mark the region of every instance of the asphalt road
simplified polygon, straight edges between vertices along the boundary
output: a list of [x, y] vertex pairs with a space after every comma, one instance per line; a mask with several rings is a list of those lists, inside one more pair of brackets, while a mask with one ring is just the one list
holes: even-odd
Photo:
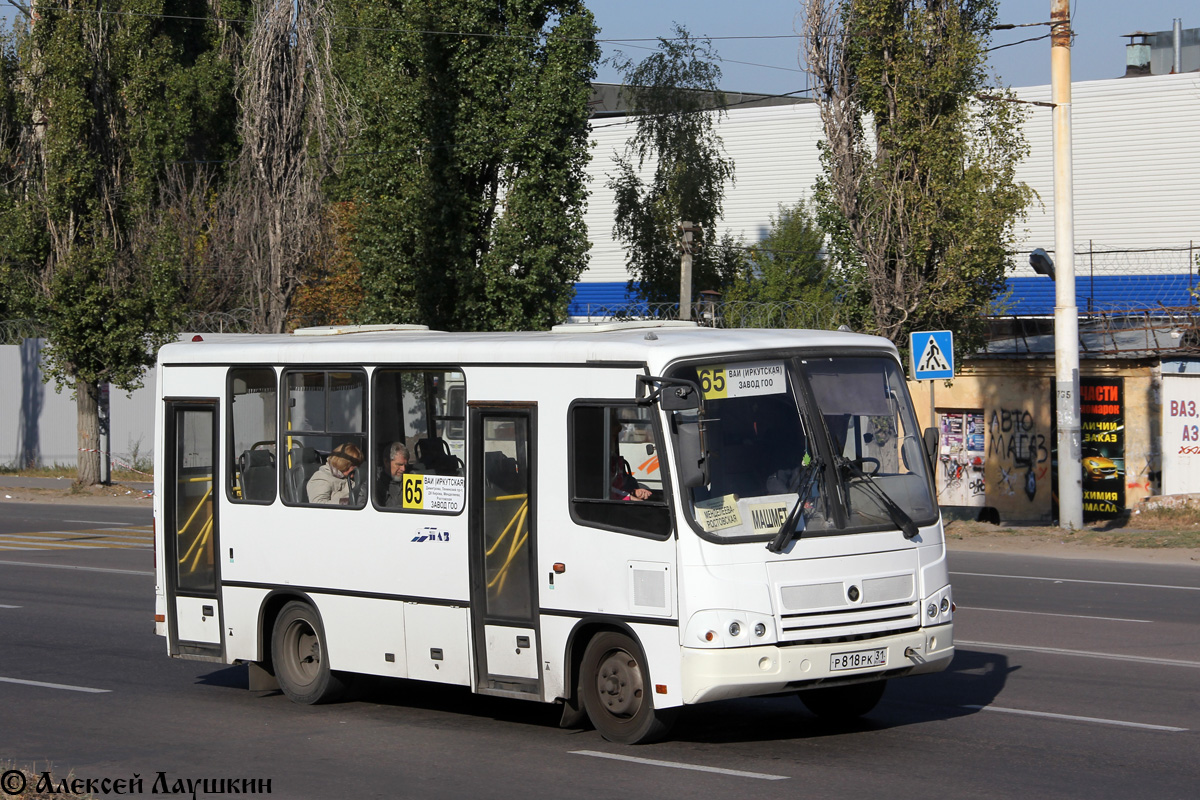
[[4, 504], [0, 506], [0, 763], [101, 780], [142, 778], [142, 795], [183, 788], [187, 780], [269, 779], [271, 794], [282, 798], [375, 797], [754, 797], [893, 798], [949, 793], [973, 797], [1195, 797], [1200, 768], [1200, 568], [956, 552], [952, 556], [959, 650], [949, 672], [892, 682], [878, 709], [861, 723], [836, 729], [820, 724], [793, 697], [737, 700], [686, 709], [669, 741], [644, 747], [612, 746], [594, 732], [562, 731], [553, 708], [412, 682], [383, 681], [354, 702], [318, 707], [296, 707], [276, 692], [248, 692], [243, 668], [168, 659], [164, 641], [154, 635], [148, 510]]

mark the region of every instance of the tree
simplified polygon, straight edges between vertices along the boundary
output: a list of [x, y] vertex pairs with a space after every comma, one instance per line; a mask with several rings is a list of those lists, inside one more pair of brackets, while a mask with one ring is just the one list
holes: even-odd
[[780, 206], [777, 215], [771, 215], [768, 234], [759, 242], [749, 247], [745, 265], [738, 279], [731, 284], [725, 295], [726, 301], [745, 301], [761, 303], [790, 303], [797, 302], [824, 307], [833, 302], [824, 254], [824, 234], [803, 201], [790, 206]]
[[208, 21], [195, 19], [188, 0], [134, 0], [118, 5], [79, 0], [68, 5], [33, 2], [20, 42], [17, 72], [6, 71], [4, 145], [11, 157], [0, 192], [0, 259], [11, 296], [44, 327], [49, 343], [47, 368], [60, 387], [73, 383], [79, 411], [78, 481], [95, 484], [99, 475], [98, 399], [104, 382], [129, 391], [136, 388], [157, 347], [174, 335], [182, 312], [177, 271], [161, 258], [161, 238], [146, 221], [157, 205], [159, 179], [165, 164], [223, 156], [220, 145], [230, 143], [228, 63], [221, 56], [222, 33]]
[[207, 259], [212, 265], [241, 272], [245, 303], [250, 307], [253, 331], [274, 334], [285, 330], [303, 274], [316, 265], [325, 247], [325, 182], [333, 177], [346, 141], [355, 124], [342, 83], [333, 72], [332, 13], [328, 0], [252, 0], [254, 15], [240, 59], [237, 126], [241, 147], [215, 209]]
[[340, 4], [339, 71], [345, 76], [366, 125], [353, 145], [338, 198], [356, 202], [354, 250], [361, 267], [364, 298], [359, 321], [422, 323], [449, 330], [545, 328], [563, 320], [577, 280], [586, 265], [588, 242], [584, 222], [590, 86], [597, 54], [594, 19], [581, 0], [500, 0], [491, 3], [381, 0]]
[[[624, 84], [622, 90], [635, 121], [635, 132], [623, 153], [615, 156], [616, 175], [610, 175], [608, 185], [615, 193], [614, 237], [627, 247], [627, 266], [631, 276], [628, 290], [651, 302], [678, 302], [680, 295], [679, 221], [701, 225], [706, 241], [716, 244], [715, 223], [721, 217], [725, 183], [734, 180], [734, 163], [724, 155], [723, 143], [714, 130], [726, 102], [718, 86], [721, 74], [710, 40], [693, 38], [685, 28], [677, 23], [674, 38], [660, 38], [658, 51], [636, 64], [629, 60], [620, 63]], [[732, 279], [741, 263], [735, 247], [699, 247], [693, 258], [693, 286], [710, 289], [721, 288]], [[653, 173], [648, 185], [641, 176], [648, 162], [653, 162]]]
[[815, 191], [821, 223], [830, 233], [830, 249], [840, 269], [840, 303], [855, 326], [901, 342], [911, 330], [951, 328], [965, 349], [981, 344], [984, 331], [983, 313], [1002, 286], [1015, 222], [1032, 193], [1015, 179], [1015, 166], [1026, 151], [1019, 124], [1021, 112], [994, 92], [986, 93], [985, 48], [997, 7], [994, 0], [809, 0], [805, 25], [808, 67], [813, 76], [826, 138], [821, 146], [824, 171]]

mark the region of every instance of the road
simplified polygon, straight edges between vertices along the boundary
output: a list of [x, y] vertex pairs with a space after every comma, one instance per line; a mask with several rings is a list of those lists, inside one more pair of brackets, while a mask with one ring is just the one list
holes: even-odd
[[98, 780], [142, 778], [142, 795], [174, 793], [192, 779], [270, 780], [270, 793], [281, 798], [370, 797], [497, 798], [548, 794], [589, 797], [914, 797], [946, 792], [973, 797], [1194, 797], [1200, 766], [1200, 568], [952, 552], [959, 651], [949, 672], [892, 682], [880, 706], [861, 723], [836, 729], [817, 723], [793, 697], [727, 701], [686, 709], [669, 741], [644, 747], [612, 746], [592, 731], [563, 731], [552, 707], [471, 695], [466, 690], [386, 680], [353, 702], [319, 707], [296, 707], [276, 692], [247, 692], [244, 668], [167, 659], [163, 640], [152, 634], [153, 595], [148, 510], [0, 504], [0, 762]]

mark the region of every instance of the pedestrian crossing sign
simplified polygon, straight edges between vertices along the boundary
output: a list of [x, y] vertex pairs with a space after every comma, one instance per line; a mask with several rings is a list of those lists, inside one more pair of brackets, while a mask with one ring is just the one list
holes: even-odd
[[910, 349], [912, 368], [913, 380], [926, 380], [949, 379], [954, 377], [953, 333], [949, 331], [930, 331], [910, 333]]

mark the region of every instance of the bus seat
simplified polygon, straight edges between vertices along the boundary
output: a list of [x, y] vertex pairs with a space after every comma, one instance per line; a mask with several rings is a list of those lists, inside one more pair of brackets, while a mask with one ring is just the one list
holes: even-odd
[[485, 476], [488, 486], [495, 491], [502, 494], [523, 493], [526, 489], [522, 477], [519, 473], [516, 460], [499, 451], [489, 451], [484, 453]]
[[462, 475], [462, 461], [450, 451], [449, 445], [441, 438], [433, 437], [418, 440], [415, 446], [416, 460], [422, 463], [428, 471], [438, 475]]
[[308, 481], [321, 465], [323, 460], [315, 448], [294, 444], [291, 449], [291, 457], [287, 485], [290, 501], [298, 503], [307, 503], [308, 499], [306, 486]]
[[274, 499], [275, 485], [275, 467], [274, 454], [266, 450], [246, 450], [239, 459], [244, 499], [251, 501], [269, 501]]

